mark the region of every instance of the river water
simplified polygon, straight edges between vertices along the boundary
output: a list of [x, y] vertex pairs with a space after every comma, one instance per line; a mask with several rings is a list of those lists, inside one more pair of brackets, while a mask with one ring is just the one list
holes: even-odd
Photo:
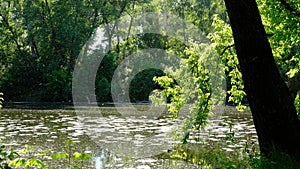
[[[138, 107], [140, 114], [133, 111], [125, 107], [119, 108], [108, 107], [94, 108], [92, 111], [90, 108], [70, 109], [33, 110], [25, 109], [4, 109], [0, 110], [0, 138], [3, 144], [14, 149], [23, 149], [26, 144], [38, 147], [32, 151], [47, 150], [51, 152], [58, 152], [69, 151], [72, 153], [76, 151], [91, 154], [92, 157], [90, 161], [82, 163], [83, 168], [93, 168], [97, 169], [112, 168], [134, 168], [138, 169], [159, 168], [200, 168], [188, 162], [179, 160], [171, 160], [166, 157], [179, 142], [173, 139], [174, 134], [174, 130], [179, 129], [184, 120], [183, 117], [172, 121], [169, 115], [164, 112], [154, 113], [159, 110], [149, 109], [153, 113], [149, 115], [147, 105]], [[230, 153], [241, 150], [246, 146], [250, 144], [257, 145], [257, 137], [250, 112], [238, 112], [232, 107], [226, 107], [222, 111], [209, 118], [207, 126], [200, 132], [192, 132], [190, 136], [189, 144], [203, 146], [210, 148], [218, 146], [222, 151]], [[65, 168], [65, 163], [61, 161], [56, 161], [48, 160], [49, 165], [53, 165], [56, 168]], [[70, 147], [66, 146], [65, 142], [69, 139], [75, 143]], [[47, 156], [43, 157], [47, 162]]]

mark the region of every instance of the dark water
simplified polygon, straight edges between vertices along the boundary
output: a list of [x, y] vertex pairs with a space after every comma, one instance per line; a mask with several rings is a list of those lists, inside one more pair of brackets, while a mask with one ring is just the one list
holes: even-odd
[[[92, 110], [84, 108], [73, 110], [58, 109], [50, 110], [0, 109], [0, 138], [5, 145], [19, 149], [23, 149], [25, 144], [36, 146], [37, 149], [48, 150], [54, 152], [69, 151], [69, 147], [65, 145], [66, 140], [71, 139], [74, 143], [71, 148], [72, 152], [78, 151], [92, 154], [92, 160], [84, 163], [82, 168], [94, 168], [98, 169], [109, 168], [135, 168], [139, 169], [158, 168], [200, 168], [188, 162], [177, 160], [171, 160], [162, 156], [168, 154], [179, 142], [173, 139], [173, 130], [180, 128], [183, 119], [171, 120], [167, 114], [159, 109], [157, 110], [153, 109], [150, 115], [147, 106], [141, 106], [137, 108], [143, 113], [135, 112], [125, 107], [117, 110], [111, 107], [96, 108]], [[192, 132], [189, 142], [194, 145], [204, 146], [210, 148], [218, 146], [224, 151], [229, 153], [241, 150], [248, 144], [257, 144], [257, 137], [250, 112], [237, 112], [233, 107], [226, 107], [222, 112], [216, 113], [209, 121], [203, 132]], [[64, 162], [59, 162], [47, 161], [52, 165], [58, 168], [63, 168]]]

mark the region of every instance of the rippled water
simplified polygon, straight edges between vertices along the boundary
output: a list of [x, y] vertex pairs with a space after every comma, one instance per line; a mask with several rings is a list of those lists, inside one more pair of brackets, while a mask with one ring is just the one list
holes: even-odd
[[[171, 150], [178, 142], [172, 139], [173, 134], [173, 130], [179, 128], [182, 122], [180, 119], [172, 120], [164, 112], [152, 110], [152, 114], [131, 112], [132, 110], [124, 108], [120, 114], [120, 109], [110, 108], [97, 108], [92, 111], [84, 108], [78, 112], [71, 110], [36, 110], [6, 109], [0, 110], [0, 138], [6, 146], [11, 146], [19, 149], [23, 148], [25, 144], [34, 145], [43, 150], [49, 149], [53, 152], [66, 151], [65, 140], [70, 139], [76, 142], [72, 150], [76, 151], [92, 153], [92, 160], [83, 168], [94, 168], [98, 169], [107, 168], [179, 168], [198, 168], [198, 167], [183, 161], [157, 158], [159, 154], [164, 154]], [[257, 144], [257, 137], [250, 113], [244, 112], [237, 112], [231, 107], [226, 107], [223, 111], [210, 118], [209, 122], [204, 131], [192, 133], [189, 142], [208, 147], [221, 146], [223, 150], [229, 152], [241, 149], [247, 144], [252, 143]], [[138, 108], [147, 110], [147, 107], [142, 106]]]

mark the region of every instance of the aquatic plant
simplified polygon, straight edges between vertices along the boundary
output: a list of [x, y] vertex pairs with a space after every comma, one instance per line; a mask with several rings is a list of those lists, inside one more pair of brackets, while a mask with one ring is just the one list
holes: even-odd
[[[74, 144], [72, 140], [68, 140], [66, 141], [67, 151], [61, 152], [59, 152], [52, 154], [51, 159], [54, 160], [59, 160], [63, 162], [65, 164], [71, 169], [82, 169], [83, 165], [83, 161], [87, 161], [91, 160], [91, 155], [87, 153], [80, 153], [75, 151], [74, 153], [72, 149], [73, 144]], [[80, 162], [78, 166], [78, 164], [73, 164], [72, 161], [78, 161]]]
[[[6, 151], [6, 147], [4, 145], [0, 145], [0, 169], [11, 169], [11, 167], [9, 165], [10, 161], [14, 160], [16, 156], [19, 156], [18, 153], [16, 153], [13, 149], [7, 150]], [[0, 141], [1, 143], [1, 139]]]
[[67, 140], [66, 142], [67, 150], [69, 151], [63, 152], [56, 152], [52, 153], [48, 150], [39, 150], [34, 146], [25, 145], [25, 148], [17, 152], [13, 149], [7, 150], [7, 147], [3, 145], [0, 146], [0, 169], [11, 169], [15, 168], [26, 169], [36, 168], [43, 169], [51, 169], [58, 168], [47, 164], [47, 157], [50, 157], [50, 161], [60, 161], [62, 166], [69, 169], [83, 169], [84, 165], [83, 161], [91, 161], [91, 155], [86, 153], [80, 153], [72, 150], [71, 146], [73, 145], [73, 140]]

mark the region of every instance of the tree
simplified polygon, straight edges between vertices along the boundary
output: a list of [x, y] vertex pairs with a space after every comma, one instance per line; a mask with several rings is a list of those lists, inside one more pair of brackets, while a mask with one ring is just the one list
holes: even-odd
[[299, 159], [300, 151], [300, 124], [291, 94], [289, 92], [288, 88], [281, 77], [275, 62], [270, 45], [267, 38], [267, 35], [264, 29], [257, 5], [255, 0], [225, 0], [226, 6], [230, 20], [237, 54], [247, 96], [252, 114], [258, 137], [261, 153], [270, 158], [273, 152], [282, 152], [286, 153], [292, 157]]
[[71, 80], [76, 58], [79, 54], [82, 47], [93, 34], [97, 27], [105, 27], [112, 20], [117, 19], [120, 15], [126, 11], [128, 6], [136, 0], [117, 1], [97, 0], [84, 0], [80, 1], [72, 0], [66, 2], [53, 0], [32, 1], [28, 0], [12, 1], [0, 0], [0, 35], [1, 33], [0, 42], [0, 85], [1, 91], [5, 91], [7, 100], [20, 101], [69, 101], [71, 98]]

